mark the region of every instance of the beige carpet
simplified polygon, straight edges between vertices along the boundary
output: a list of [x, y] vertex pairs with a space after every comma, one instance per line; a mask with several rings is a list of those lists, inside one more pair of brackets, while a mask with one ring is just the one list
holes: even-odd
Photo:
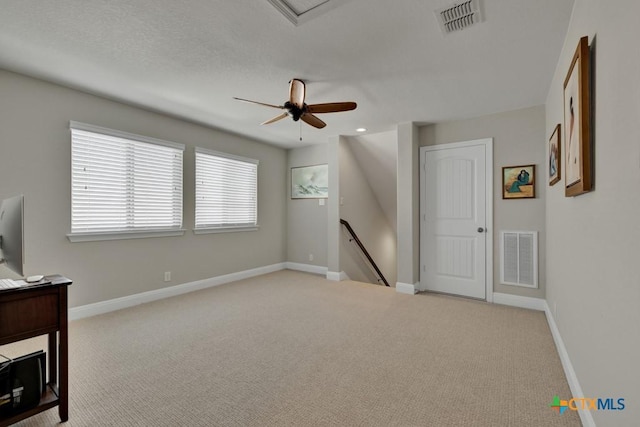
[[[353, 282], [331, 282], [310, 274], [283, 271], [70, 323], [70, 421], [64, 425], [77, 426], [570, 426], [581, 425], [575, 411], [558, 414], [549, 407], [554, 395], [571, 397], [544, 313], [431, 294], [413, 296], [397, 294], [394, 289]], [[56, 408], [22, 422], [20, 426], [55, 426], [59, 421]], [[16, 346], [0, 346], [0, 353], [22, 352], [40, 343], [32, 341]]]

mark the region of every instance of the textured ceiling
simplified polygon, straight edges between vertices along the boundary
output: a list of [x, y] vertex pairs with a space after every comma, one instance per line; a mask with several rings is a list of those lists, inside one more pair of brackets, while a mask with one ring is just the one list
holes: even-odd
[[570, 19], [573, 0], [483, 0], [485, 22], [446, 36], [441, 33], [433, 11], [453, 3], [440, 0], [335, 0], [339, 5], [295, 27], [266, 0], [55, 0], [3, 0], [0, 15], [0, 67], [148, 108], [284, 147], [299, 146], [300, 125], [287, 119], [263, 127], [258, 124], [278, 114], [278, 110], [235, 101], [233, 96], [281, 105], [288, 97], [288, 81], [294, 77], [307, 81], [307, 103], [357, 101], [357, 111], [321, 115], [328, 127], [321, 130], [302, 125], [303, 144], [326, 142], [331, 135], [354, 135], [356, 127], [365, 127], [372, 133], [392, 130], [400, 122], [431, 123], [459, 119], [542, 104], [546, 97]]
[[326, 3], [326, 0], [283, 0], [287, 5], [299, 15], [309, 11], [310, 10], [321, 5], [321, 4]]

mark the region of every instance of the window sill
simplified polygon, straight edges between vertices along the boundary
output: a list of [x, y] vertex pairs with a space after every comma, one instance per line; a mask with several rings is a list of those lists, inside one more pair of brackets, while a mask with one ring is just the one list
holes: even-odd
[[156, 230], [117, 232], [104, 232], [82, 233], [76, 233], [66, 234], [69, 241], [74, 243], [81, 242], [115, 240], [119, 240], [143, 238], [165, 237], [180, 236], [184, 235], [186, 230], [182, 229], [171, 229], [167, 230]]
[[260, 227], [256, 225], [257, 226], [245, 226], [223, 227], [205, 227], [193, 229], [194, 234], [198, 235], [201, 234], [227, 233], [232, 232], [236, 232], [257, 231]]

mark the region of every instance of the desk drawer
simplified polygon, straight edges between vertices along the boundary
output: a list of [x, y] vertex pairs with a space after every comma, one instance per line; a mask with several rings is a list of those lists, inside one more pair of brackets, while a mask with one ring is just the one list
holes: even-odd
[[56, 331], [59, 326], [59, 292], [46, 293], [26, 295], [11, 299], [10, 301], [0, 300], [0, 344], [14, 340], [26, 338], [39, 335], [45, 333]]

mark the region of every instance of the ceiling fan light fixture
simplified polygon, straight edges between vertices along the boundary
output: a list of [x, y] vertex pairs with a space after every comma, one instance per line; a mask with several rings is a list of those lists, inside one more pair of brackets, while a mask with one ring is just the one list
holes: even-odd
[[295, 78], [289, 81], [289, 99], [282, 105], [276, 105], [235, 97], [234, 99], [244, 102], [256, 104], [282, 110], [285, 110], [279, 115], [262, 123], [262, 125], [270, 124], [280, 120], [285, 117], [289, 116], [296, 122], [300, 120], [318, 129], [323, 129], [327, 124], [314, 114], [343, 112], [353, 110], [357, 108], [357, 103], [349, 101], [345, 102], [337, 102], [314, 104], [309, 104], [305, 103], [306, 92], [304, 80]]

